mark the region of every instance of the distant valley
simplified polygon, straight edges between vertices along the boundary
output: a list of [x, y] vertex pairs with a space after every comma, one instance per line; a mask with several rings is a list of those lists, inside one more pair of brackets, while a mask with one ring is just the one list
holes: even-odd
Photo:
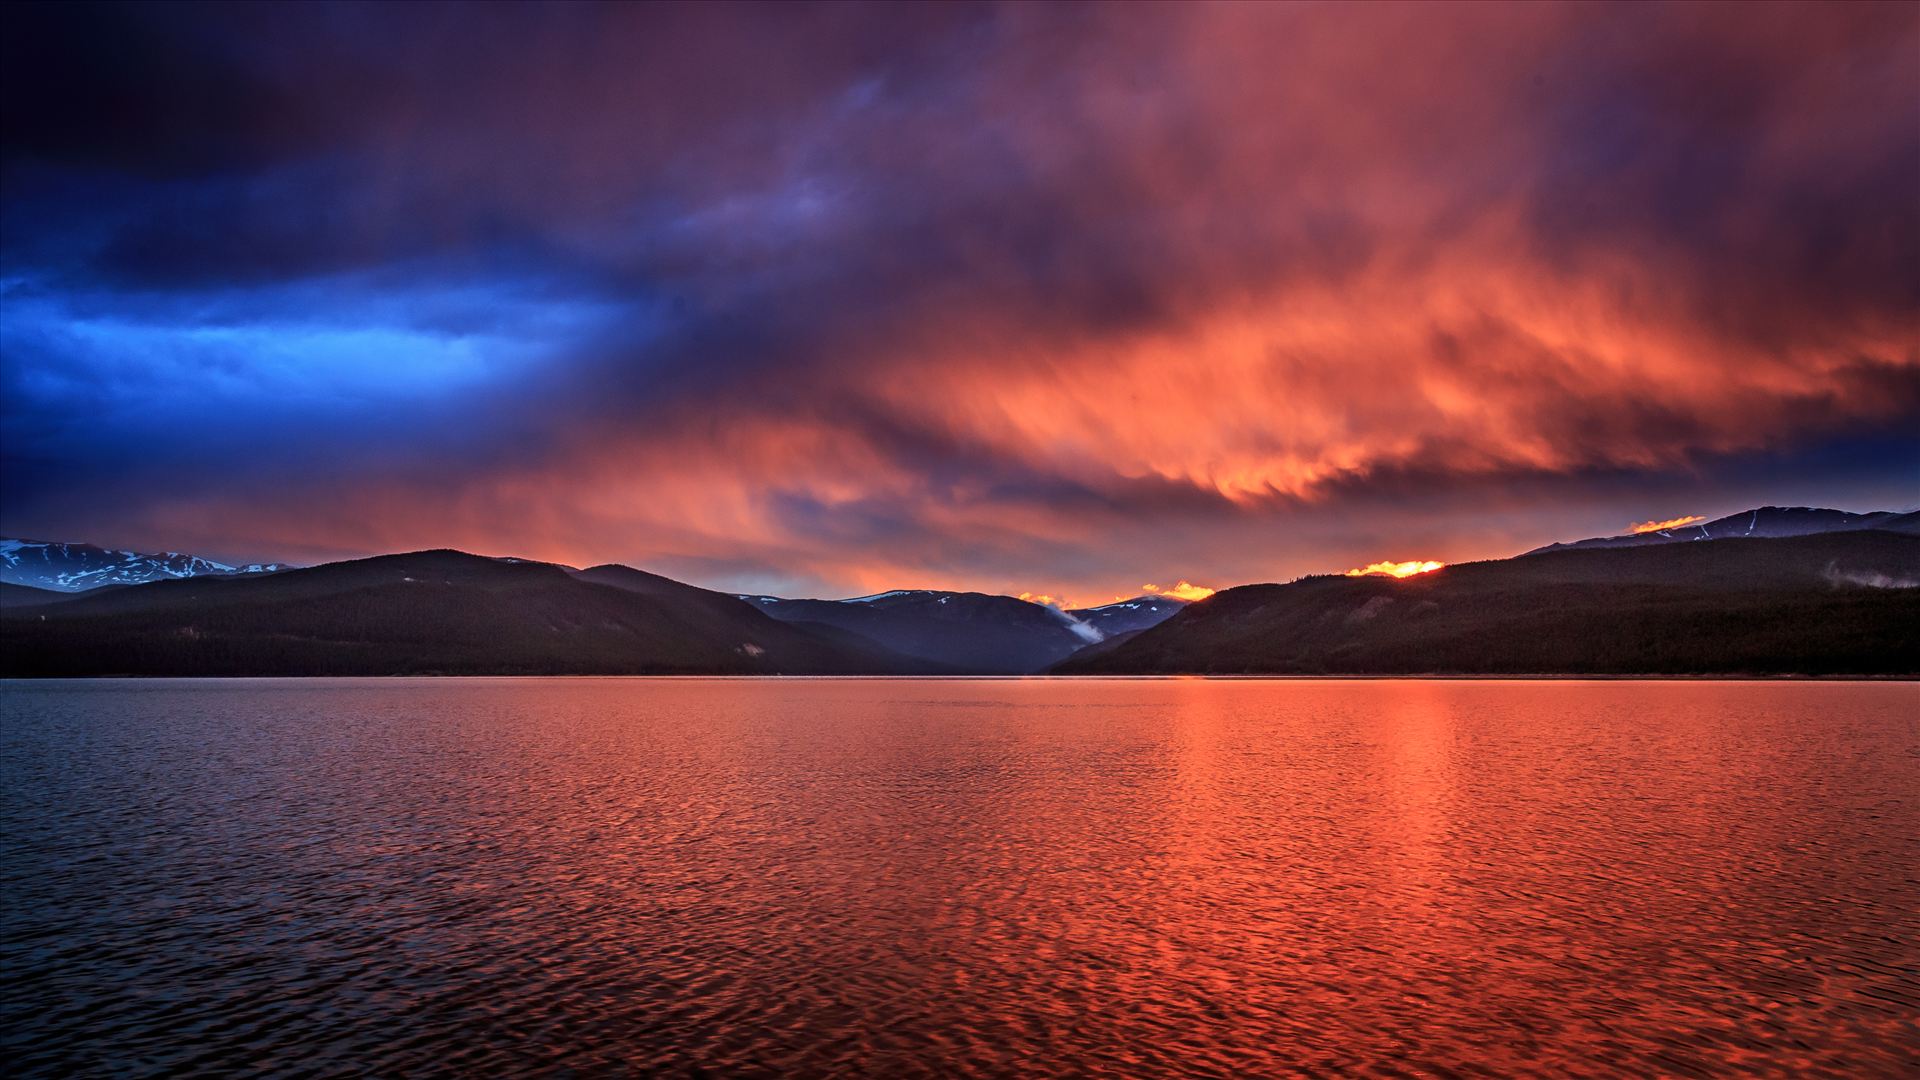
[[827, 625], [887, 644], [889, 648], [935, 664], [972, 673], [1019, 674], [1043, 672], [1086, 646], [1163, 622], [1185, 605], [1177, 599], [1145, 596], [1098, 607], [1063, 610], [1003, 595], [929, 590], [900, 590], [843, 600], [791, 599], [753, 595], [743, 598], [777, 620], [802, 625]]

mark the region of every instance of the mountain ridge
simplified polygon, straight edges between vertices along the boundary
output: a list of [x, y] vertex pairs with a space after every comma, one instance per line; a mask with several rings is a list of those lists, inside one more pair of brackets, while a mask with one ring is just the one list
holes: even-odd
[[928, 666], [874, 644], [831, 640], [779, 622], [730, 597], [636, 571], [625, 588], [601, 567], [598, 581], [556, 564], [500, 559], [439, 549], [373, 557], [263, 575], [185, 578], [99, 590], [54, 603], [0, 608], [4, 637], [0, 671], [10, 676], [137, 674], [190, 675], [612, 674], [927, 674]]
[[54, 590], [0, 580], [5, 674], [1153, 674], [1912, 673], [1920, 645], [1906, 625], [1920, 626], [1920, 514], [1763, 507], [1679, 530], [1551, 545], [1515, 556], [1458, 564], [1404, 579], [1313, 574], [1286, 585], [1246, 584], [1191, 603], [1152, 594], [1071, 610], [988, 593], [905, 588], [832, 601], [724, 594], [617, 563], [586, 567], [434, 549], [295, 568], [205, 574], [188, 565], [159, 580]]
[[269, 573], [294, 568], [284, 563], [259, 563], [232, 565], [196, 555], [174, 552], [147, 553], [121, 549], [109, 549], [86, 543], [32, 540], [0, 537], [0, 582], [62, 592], [81, 592], [105, 586], [136, 584], [193, 577]]
[[1920, 512], [1877, 511], [1861, 513], [1814, 507], [1784, 507], [1768, 505], [1745, 510], [1719, 518], [1666, 529], [1658, 529], [1566, 542], [1556, 542], [1522, 553], [1526, 555], [1580, 548], [1642, 546], [1665, 543], [1741, 537], [1775, 538], [1867, 529], [1920, 534]]
[[1121, 643], [1086, 650], [1051, 669], [1058, 674], [1912, 674], [1920, 670], [1920, 587], [1920, 536], [1879, 530], [1847, 530], [1799, 537], [1717, 539], [1700, 543], [1577, 548], [1462, 564], [1407, 578], [1314, 575], [1286, 584], [1256, 584], [1224, 590]]

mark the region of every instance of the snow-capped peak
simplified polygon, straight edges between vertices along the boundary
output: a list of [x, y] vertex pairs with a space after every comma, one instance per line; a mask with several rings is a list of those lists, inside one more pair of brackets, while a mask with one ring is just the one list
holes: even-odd
[[869, 603], [898, 596], [917, 595], [929, 593], [933, 590], [894, 590], [863, 596], [843, 599], [837, 602], [846, 603]]
[[147, 553], [101, 548], [92, 544], [37, 541], [17, 538], [0, 538], [0, 581], [58, 591], [77, 592], [108, 585], [127, 585], [179, 578], [274, 572], [292, 567], [279, 563], [251, 563], [238, 567], [199, 556], [177, 552]]

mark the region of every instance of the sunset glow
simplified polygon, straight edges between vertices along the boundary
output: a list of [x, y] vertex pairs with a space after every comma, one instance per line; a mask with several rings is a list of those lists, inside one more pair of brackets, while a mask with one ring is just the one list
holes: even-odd
[[1705, 515], [1690, 515], [1662, 521], [1648, 521], [1630, 525], [1630, 533], [1636, 535], [1662, 531], [1706, 521]]
[[838, 597], [923, 582], [1008, 595], [1124, 596], [1168, 565], [1221, 584], [1286, 579], [1404, 545], [1467, 560], [1608, 532], [1665, 504], [1717, 516], [1770, 501], [1906, 507], [1920, 450], [1920, 8], [1910, 4], [1719, 6], [1165, 4], [876, 5], [872, 6], [488, 5], [444, 25], [432, 5], [280, 5], [36, 7], [12, 14], [9, 112], [0, 534], [204, 553], [231, 562], [306, 562], [439, 546], [585, 565], [618, 561], [721, 590]]
[[8, 1075], [485, 1075], [1088, 1076], [1910, 1076], [1914, 1058], [1920, 582], [1920, 0], [1358, 2], [1053, 0], [569, 3], [9, 2], [0, 47], [0, 862]]
[[1372, 576], [1389, 576], [1397, 578], [1404, 578], [1441, 569], [1445, 564], [1438, 561], [1422, 561], [1388, 562], [1383, 561], [1370, 564], [1362, 568], [1351, 569], [1345, 572], [1345, 576], [1353, 577]]
[[1162, 588], [1153, 584], [1146, 584], [1141, 586], [1142, 591], [1147, 594], [1159, 595], [1185, 601], [1199, 601], [1213, 595], [1216, 590], [1192, 584], [1185, 580], [1181, 580], [1174, 587]]

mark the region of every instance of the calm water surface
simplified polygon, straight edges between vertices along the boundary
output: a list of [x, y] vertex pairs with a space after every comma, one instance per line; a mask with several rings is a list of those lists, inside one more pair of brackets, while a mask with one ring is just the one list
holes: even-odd
[[912, 1075], [1635, 1074], [1913, 1075], [1920, 1053], [1920, 686], [1895, 684], [954, 680], [600, 680], [23, 682], [0, 685], [0, 1046], [14, 1075], [243, 1071], [303, 1075], [565, 1072]]

